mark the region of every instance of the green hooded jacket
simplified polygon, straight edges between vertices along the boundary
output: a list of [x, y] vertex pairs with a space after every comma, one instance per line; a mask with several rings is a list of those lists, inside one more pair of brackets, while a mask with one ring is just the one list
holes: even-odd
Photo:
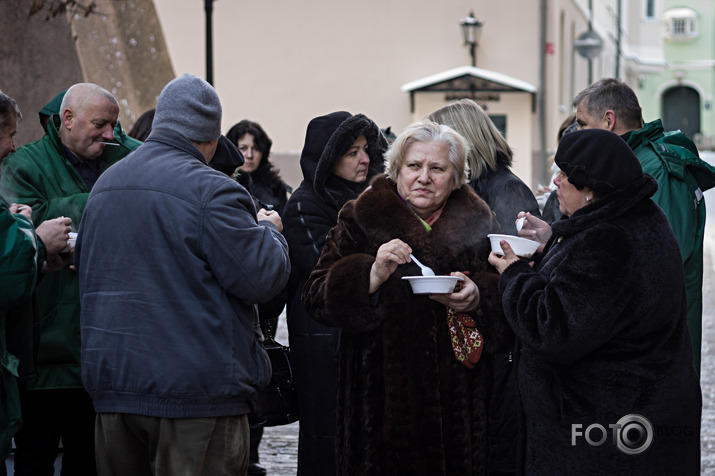
[[693, 342], [694, 362], [696, 369], [700, 373], [702, 329], [703, 242], [706, 213], [703, 192], [715, 186], [715, 169], [699, 158], [697, 148], [691, 140], [679, 131], [665, 133], [661, 121], [657, 120], [646, 124], [642, 129], [629, 132], [621, 136], [629, 145], [641, 163], [644, 172], [654, 177], [658, 183], [658, 189], [652, 198], [662, 208], [674, 231], [680, 248], [685, 269], [686, 291], [688, 306], [688, 324]]
[[21, 414], [17, 382], [19, 361], [17, 356], [10, 353], [8, 347], [13, 339], [24, 338], [29, 340], [23, 343], [13, 342], [19, 346], [30, 346], [31, 333], [17, 336], [8, 328], [7, 311], [31, 298], [36, 286], [39, 272], [46, 256], [46, 249], [35, 233], [32, 223], [22, 215], [10, 213], [5, 206], [0, 205], [0, 290], [0, 363], [0, 460], [4, 461], [10, 453], [11, 439], [21, 426]]
[[[89, 194], [89, 190], [74, 166], [66, 159], [57, 127], [48, 127], [43, 138], [21, 147], [3, 161], [0, 173], [0, 193], [6, 201], [27, 204], [33, 207], [33, 220], [36, 225], [46, 220], [62, 216], [71, 217], [73, 231], [77, 231]], [[40, 322], [40, 339], [37, 366], [37, 377], [27, 382], [30, 389], [82, 388], [80, 365], [80, 312], [78, 278], [76, 272], [66, 267], [44, 277], [37, 288], [38, 309]], [[98, 160], [103, 162], [102, 172], [137, 148], [142, 143], [127, 136], [118, 123], [114, 130], [114, 138], [121, 146], [107, 146]], [[54, 115], [49, 119], [53, 125], [59, 124], [59, 117]]]

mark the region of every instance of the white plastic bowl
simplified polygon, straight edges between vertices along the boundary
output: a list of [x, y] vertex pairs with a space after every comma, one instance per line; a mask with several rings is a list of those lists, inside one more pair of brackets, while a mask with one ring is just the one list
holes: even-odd
[[500, 245], [500, 241], [503, 240], [507, 241], [517, 256], [525, 258], [531, 258], [541, 244], [539, 242], [532, 240], [512, 235], [496, 234], [489, 234], [487, 235], [491, 242], [491, 247], [493, 252], [499, 255], [504, 255]]
[[401, 279], [409, 281], [414, 294], [449, 294], [453, 292], [457, 282], [463, 280], [463, 278], [458, 276], [406, 276]]

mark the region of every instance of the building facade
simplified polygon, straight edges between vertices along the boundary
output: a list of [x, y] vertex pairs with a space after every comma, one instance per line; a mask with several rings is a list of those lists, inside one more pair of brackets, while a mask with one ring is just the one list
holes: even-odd
[[18, 146], [39, 138], [44, 134], [38, 115], [39, 110], [59, 93], [79, 82], [93, 82], [110, 91], [118, 100], [120, 107], [120, 120], [126, 131], [146, 109], [153, 107], [164, 85], [175, 76], [152, 0], [100, 0], [93, 2], [77, 2], [70, 0], [39, 1], [31, 0], [1, 0], [0, 5], [0, 29], [3, 35], [0, 45], [0, 89], [16, 100], [25, 118], [19, 126], [15, 141]]
[[[663, 0], [502, 0], [498, 2], [403, 0], [365, 0], [359, 4], [332, 0], [245, 2], [222, 0], [100, 0], [84, 8], [80, 2], [11, 0], [0, 2], [0, 21], [8, 35], [0, 50], [0, 88], [17, 99], [28, 117], [58, 92], [77, 81], [94, 81], [116, 94], [122, 107], [120, 119], [127, 129], [140, 114], [154, 105], [161, 88], [174, 76], [186, 72], [208, 77], [207, 58], [211, 57], [211, 78], [224, 104], [223, 131], [245, 118], [260, 122], [274, 141], [273, 157], [287, 182], [296, 187], [301, 179], [298, 161], [307, 125], [311, 118], [338, 110], [363, 113], [397, 133], [413, 121], [420, 120], [436, 108], [462, 96], [477, 99], [501, 128], [515, 152], [514, 171], [532, 188], [548, 180], [547, 158], [555, 150], [558, 127], [572, 111], [571, 99], [590, 82], [604, 76], [618, 76], [654, 95], [648, 76], [664, 68], [662, 33]], [[483, 24], [474, 57], [464, 42], [460, 21], [471, 13]], [[710, 88], [694, 88], [706, 99]], [[32, 138], [42, 133], [33, 120]], [[694, 80], [695, 72], [688, 71], [686, 80]]]
[[642, 77], [638, 84], [645, 121], [661, 118], [666, 130], [680, 130], [693, 139], [700, 150], [713, 150], [715, 146], [715, 111], [713, 111], [713, 96], [715, 85], [715, 3], [711, 0], [664, 0], [659, 23], [664, 41], [666, 66], [659, 74]]
[[[515, 151], [514, 171], [533, 188], [549, 178], [545, 159], [555, 150], [558, 127], [571, 112], [572, 97], [596, 78], [618, 75], [635, 85], [641, 76], [663, 67], [662, 45], [660, 25], [643, 17], [646, 0], [505, 0], [499, 2], [402, 0], [366, 0], [358, 4], [333, 0], [242, 2], [222, 0], [154, 0], [176, 73], [188, 72], [207, 77], [206, 18], [211, 18], [212, 79], [224, 105], [224, 132], [241, 119], [259, 121], [274, 141], [273, 158], [290, 184], [296, 186], [300, 181], [299, 156], [308, 122], [314, 117], [338, 110], [363, 113], [396, 133], [445, 103], [460, 97], [473, 97], [490, 113]], [[471, 13], [483, 24], [475, 54], [475, 70], [469, 48], [464, 45], [460, 21]], [[594, 31], [602, 41], [599, 53], [592, 58], [583, 57], [576, 46], [582, 33]]]

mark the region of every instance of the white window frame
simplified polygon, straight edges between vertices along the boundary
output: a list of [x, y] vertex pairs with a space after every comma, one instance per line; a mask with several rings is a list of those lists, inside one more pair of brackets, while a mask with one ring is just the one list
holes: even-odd
[[667, 41], [688, 41], [698, 37], [698, 13], [689, 8], [675, 8], [666, 11], [664, 15], [664, 35]]

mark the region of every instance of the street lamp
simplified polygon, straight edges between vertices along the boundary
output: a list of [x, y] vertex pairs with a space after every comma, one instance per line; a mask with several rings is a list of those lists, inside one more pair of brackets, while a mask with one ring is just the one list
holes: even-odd
[[206, 81], [213, 86], [213, 24], [212, 20], [213, 10], [213, 4], [214, 0], [204, 0], [206, 16], [205, 20], [206, 24], [205, 32], [206, 36]]
[[470, 53], [472, 60], [472, 66], [476, 66], [476, 48], [478, 45], [483, 24], [481, 21], [474, 17], [474, 15], [471, 10], [468, 16], [460, 20], [460, 25], [462, 29], [464, 40], [464, 45], [468, 45], [470, 48]]

